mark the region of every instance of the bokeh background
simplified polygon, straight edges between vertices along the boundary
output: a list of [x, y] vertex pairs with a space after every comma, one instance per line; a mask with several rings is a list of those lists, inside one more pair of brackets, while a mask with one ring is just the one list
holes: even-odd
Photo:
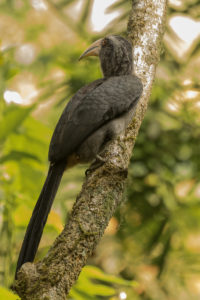
[[[138, 137], [129, 169], [129, 176], [124, 197], [124, 204], [116, 213], [112, 219], [101, 242], [81, 274], [80, 278], [67, 299], [80, 300], [117, 299], [144, 300], [200, 300], [200, 127], [200, 5], [198, 0], [170, 0], [168, 6], [167, 20], [160, 61], [148, 109]], [[92, 58], [78, 62], [78, 57], [92, 41], [107, 34], [114, 33], [126, 35], [126, 26], [131, 6], [131, 1], [119, 0], [0, 0], [0, 7], [0, 245], [0, 299], [18, 299], [9, 289], [13, 279], [17, 257], [26, 227], [36, 200], [44, 181], [48, 166], [47, 156], [50, 137], [60, 114], [70, 97], [82, 86], [101, 76], [98, 59]], [[62, 229], [77, 194], [80, 190], [86, 166], [77, 166], [65, 174], [47, 223], [36, 259], [41, 259]]]

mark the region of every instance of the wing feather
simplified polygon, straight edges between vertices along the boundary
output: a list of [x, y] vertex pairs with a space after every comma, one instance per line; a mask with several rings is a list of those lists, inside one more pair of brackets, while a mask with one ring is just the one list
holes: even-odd
[[142, 92], [142, 85], [140, 79], [133, 75], [124, 75], [126, 76], [109, 77], [111, 78], [98, 80], [88, 86], [81, 89], [72, 97], [63, 112], [54, 131], [50, 145], [49, 154], [49, 160], [55, 162], [66, 158], [76, 150], [87, 137], [100, 127], [109, 121], [121, 115], [126, 112], [132, 107], [137, 104], [139, 98]]

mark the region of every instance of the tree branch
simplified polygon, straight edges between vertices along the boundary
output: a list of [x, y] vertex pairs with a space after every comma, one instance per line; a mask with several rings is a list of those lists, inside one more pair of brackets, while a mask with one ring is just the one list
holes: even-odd
[[128, 24], [128, 34], [134, 45], [134, 66], [135, 74], [142, 79], [144, 90], [142, 98], [139, 103], [134, 120], [127, 130], [126, 135], [120, 137], [108, 146], [104, 154], [107, 160], [105, 164], [87, 177], [73, 207], [71, 215], [63, 231], [58, 237], [44, 259], [36, 264], [28, 263], [24, 264], [18, 274], [18, 279], [15, 283], [15, 288], [17, 292], [23, 300], [49, 299], [56, 300], [64, 300], [70, 289], [77, 279], [88, 258], [92, 253], [103, 234], [108, 224], [116, 209], [123, 202], [123, 193], [127, 174], [127, 170], [132, 152], [134, 142], [145, 113], [153, 82], [157, 63], [159, 59], [160, 47], [160, 43], [163, 33], [164, 24], [166, 9], [166, 0], [133, 0], [132, 12]]

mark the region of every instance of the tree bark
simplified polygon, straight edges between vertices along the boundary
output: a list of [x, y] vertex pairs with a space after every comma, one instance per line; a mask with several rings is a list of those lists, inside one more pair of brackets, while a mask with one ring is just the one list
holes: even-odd
[[77, 279], [88, 258], [94, 250], [116, 209], [123, 201], [123, 194], [127, 175], [127, 171], [135, 140], [146, 110], [155, 74], [156, 66], [159, 59], [161, 40], [163, 35], [166, 9], [166, 0], [133, 0], [132, 10], [128, 24], [128, 36], [132, 40], [134, 48], [133, 52], [134, 58], [134, 73], [142, 80], [144, 88], [143, 95], [139, 102], [134, 120], [127, 129], [125, 136], [121, 136], [107, 147], [104, 153], [107, 161], [103, 166], [95, 171], [87, 177], [73, 207], [71, 214], [63, 231], [57, 238], [45, 258], [41, 261], [35, 264], [29, 263], [24, 264], [18, 274], [18, 279], [15, 283], [15, 288], [22, 300], [64, 300], [70, 289]]

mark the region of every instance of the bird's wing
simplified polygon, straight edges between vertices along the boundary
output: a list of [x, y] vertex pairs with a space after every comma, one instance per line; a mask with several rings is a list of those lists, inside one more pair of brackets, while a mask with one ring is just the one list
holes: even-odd
[[49, 160], [53, 162], [65, 159], [76, 150], [87, 137], [107, 122], [121, 115], [126, 112], [136, 104], [142, 92], [142, 83], [136, 76], [130, 75], [121, 76], [111, 77], [105, 80], [95, 82], [85, 88], [84, 94], [79, 90], [70, 101], [63, 112], [52, 137], [49, 152]]

